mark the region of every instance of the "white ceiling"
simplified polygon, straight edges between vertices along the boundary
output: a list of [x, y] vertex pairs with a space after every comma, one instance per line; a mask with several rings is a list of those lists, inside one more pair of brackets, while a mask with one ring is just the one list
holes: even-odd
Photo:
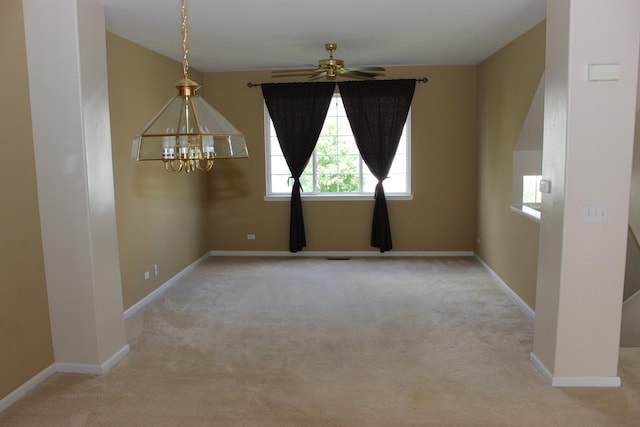
[[[545, 18], [546, 0], [540, 0], [326, 0], [187, 0], [189, 65], [201, 71], [230, 71], [305, 67], [316, 65], [319, 59], [328, 57], [323, 45], [330, 42], [339, 44], [335, 57], [345, 60], [345, 66], [370, 65], [411, 65], [476, 64]], [[99, 0], [105, 5], [107, 30], [178, 61], [182, 61], [181, 0]]]

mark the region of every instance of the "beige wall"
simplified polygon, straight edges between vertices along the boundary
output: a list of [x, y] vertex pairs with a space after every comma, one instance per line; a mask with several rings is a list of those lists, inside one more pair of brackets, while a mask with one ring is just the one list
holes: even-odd
[[[476, 66], [423, 66], [419, 67], [387, 67], [386, 78], [429, 78], [430, 82], [417, 84], [412, 107], [412, 201], [388, 201], [394, 246], [396, 251], [472, 251], [475, 238], [476, 174]], [[216, 250], [288, 251], [289, 234], [289, 202], [265, 202], [265, 166], [263, 100], [260, 88], [247, 88], [246, 82], [271, 82], [270, 72], [205, 73], [204, 96], [245, 134], [250, 154], [249, 159], [219, 161], [209, 177], [210, 248]], [[361, 201], [323, 202], [309, 201], [303, 202], [308, 251], [358, 251], [377, 250], [369, 246], [373, 200]], [[247, 233], [256, 234], [256, 240], [246, 240]]]
[[0, 172], [0, 193], [2, 201], [2, 220], [0, 226], [0, 319], [0, 399], [53, 363], [53, 351], [51, 339], [38, 206], [32, 133], [22, 7], [20, 0], [3, 0], [0, 4], [0, 53], [5, 60], [0, 61], [0, 112], [1, 146], [3, 151], [10, 152], [12, 157], [20, 160], [4, 162]]
[[541, 23], [481, 63], [478, 68], [478, 142], [479, 152], [478, 165], [479, 169], [478, 182], [478, 240], [476, 252], [530, 307], [534, 308], [536, 287], [539, 225], [531, 220], [510, 211], [512, 178], [513, 149], [544, 69], [545, 39], [545, 24]]
[[[130, 155], [133, 136], [176, 94], [175, 83], [182, 78], [182, 64], [152, 52], [113, 34], [107, 32], [107, 52], [113, 160], [117, 224], [124, 308], [130, 307], [204, 254], [209, 250], [206, 193], [206, 175], [199, 173], [174, 175], [166, 172], [161, 162], [136, 162], [130, 159]], [[189, 75], [194, 80], [202, 82], [202, 76], [193, 69]], [[159, 275], [154, 278], [153, 271], [154, 263], [159, 265]], [[144, 280], [144, 271], [150, 271], [150, 280]]]
[[[130, 160], [131, 138], [176, 92], [172, 85], [181, 78], [181, 65], [112, 34], [107, 34], [108, 72], [117, 222], [124, 306], [128, 308], [211, 249], [218, 250], [287, 250], [289, 202], [265, 202], [263, 103], [259, 88], [247, 89], [246, 82], [270, 82], [269, 72], [213, 73], [202, 75], [192, 69], [190, 76], [204, 85], [202, 94], [247, 135], [250, 159], [218, 161], [212, 174], [170, 175], [158, 163], [137, 163]], [[491, 189], [477, 184], [478, 163], [477, 134], [488, 128], [482, 123], [476, 126], [476, 106], [492, 100], [493, 109], [481, 109], [479, 118], [511, 115], [515, 103], [500, 104], [495, 98], [518, 99], [506, 72], [488, 67], [502, 52], [482, 65], [477, 89], [477, 66], [390, 67], [387, 78], [419, 78], [427, 75], [431, 82], [417, 85], [412, 111], [412, 201], [389, 201], [395, 251], [467, 251], [475, 249], [477, 196]], [[0, 70], [3, 94], [0, 103], [3, 147], [11, 141], [23, 161], [2, 167], [3, 210], [7, 218], [2, 223], [0, 282], [13, 284], [0, 289], [0, 399], [53, 362], [42, 252], [35, 175], [24, 175], [33, 158], [22, 13], [20, 0], [8, 0], [0, 3], [2, 30], [1, 52], [13, 61], [3, 61]], [[369, 246], [372, 201], [344, 202], [304, 202], [308, 250], [375, 250]], [[480, 136], [481, 168], [487, 168], [487, 141], [502, 141], [504, 136], [492, 132], [490, 138]], [[537, 228], [517, 217], [509, 217], [506, 222], [534, 229], [519, 238], [535, 236]], [[528, 72], [530, 56], [538, 57], [534, 52], [515, 54]], [[510, 244], [490, 229], [495, 245]], [[490, 198], [479, 202], [482, 219]], [[153, 265], [159, 264], [160, 276], [153, 278]], [[510, 190], [504, 192], [506, 216]], [[247, 241], [246, 233], [256, 234], [256, 241]], [[523, 120], [528, 103], [519, 106]], [[496, 255], [489, 251], [484, 258], [490, 262]], [[144, 271], [151, 271], [151, 280], [144, 281]], [[503, 154], [506, 162], [511, 160], [510, 149]], [[489, 97], [490, 89], [501, 93]], [[514, 125], [514, 142], [519, 128]], [[503, 182], [510, 183], [510, 172]], [[530, 97], [536, 88], [532, 82]], [[499, 264], [491, 264], [500, 273]], [[480, 96], [476, 103], [476, 88]]]

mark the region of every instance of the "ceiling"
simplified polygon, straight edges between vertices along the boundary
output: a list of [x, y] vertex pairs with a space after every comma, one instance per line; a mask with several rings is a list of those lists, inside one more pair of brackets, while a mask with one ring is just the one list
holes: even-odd
[[[339, 44], [335, 57], [343, 59], [348, 66], [383, 65], [430, 65], [477, 64], [545, 18], [547, 0], [394, 0], [382, 2], [355, 0], [187, 0], [189, 66], [204, 72], [294, 68], [314, 66], [319, 59], [328, 57], [323, 45], [330, 42]], [[181, 0], [98, 0], [105, 5], [107, 30], [177, 61], [182, 61]]]

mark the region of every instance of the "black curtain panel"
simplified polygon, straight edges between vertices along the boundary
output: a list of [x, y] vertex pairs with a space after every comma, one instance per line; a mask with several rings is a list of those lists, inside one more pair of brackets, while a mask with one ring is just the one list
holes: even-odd
[[375, 197], [371, 241], [371, 246], [379, 249], [384, 252], [392, 249], [392, 239], [386, 200], [382, 183], [387, 177], [392, 164], [413, 97], [416, 80], [408, 80], [352, 81], [339, 82], [338, 85], [347, 116], [353, 131], [357, 146], [364, 161], [378, 181], [375, 190]]
[[335, 82], [321, 82], [319, 83], [285, 83], [261, 84], [262, 92], [284, 156], [294, 180], [290, 204], [290, 227], [289, 250], [295, 252], [302, 250], [306, 245], [306, 239], [301, 199], [301, 185], [299, 179], [305, 168], [314, 149], [320, 134], [335, 88]]

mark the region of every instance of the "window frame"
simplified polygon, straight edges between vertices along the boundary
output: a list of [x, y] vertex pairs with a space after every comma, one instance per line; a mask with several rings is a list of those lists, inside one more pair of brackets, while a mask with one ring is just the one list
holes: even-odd
[[[270, 132], [271, 120], [266, 103], [263, 104], [264, 118], [265, 170], [265, 192], [264, 201], [289, 201], [291, 197], [291, 193], [272, 193], [271, 154], [271, 136]], [[406, 146], [406, 161], [405, 170], [406, 192], [385, 192], [386, 200], [413, 200], [411, 184], [411, 110], [410, 108], [405, 124]], [[302, 191], [301, 194], [302, 200], [317, 201], [323, 201], [338, 200], [342, 201], [351, 200], [370, 200], [375, 196], [373, 192], [324, 193]], [[359, 152], [358, 157], [359, 161], [362, 165], [359, 175], [361, 184], [363, 179], [365, 164]], [[309, 161], [315, 161], [315, 157], [313, 154]], [[340, 96], [338, 91], [332, 97]]]
[[[538, 211], [541, 207], [542, 201], [542, 193], [540, 190], [540, 183], [543, 177], [541, 174], [533, 174], [529, 175], [523, 175], [522, 178], [523, 179], [521, 205], [523, 206], [527, 206]], [[533, 179], [534, 177], [535, 181], [529, 190], [533, 190], [534, 201], [526, 201], [525, 196], [527, 189], [525, 186], [525, 178]]]

